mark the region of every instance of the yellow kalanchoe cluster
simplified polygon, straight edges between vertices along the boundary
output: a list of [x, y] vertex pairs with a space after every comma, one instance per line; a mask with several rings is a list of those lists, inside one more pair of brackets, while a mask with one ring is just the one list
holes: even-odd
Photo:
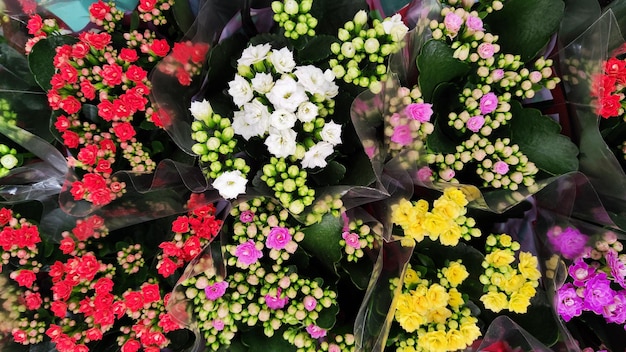
[[463, 192], [457, 188], [446, 188], [441, 197], [434, 201], [432, 210], [429, 211], [429, 205], [427, 201], [421, 199], [414, 203], [404, 199], [392, 207], [392, 222], [398, 225], [403, 229], [405, 236], [412, 238], [417, 242], [421, 242], [425, 237], [429, 237], [433, 241], [439, 240], [443, 245], [450, 246], [456, 246], [461, 238], [468, 240], [472, 237], [479, 237], [481, 234], [479, 229], [475, 229], [475, 219], [465, 216], [467, 211], [466, 206], [468, 202]]
[[461, 261], [452, 261], [444, 268], [439, 271], [440, 282], [438, 283], [421, 278], [419, 273], [409, 267], [404, 276], [403, 290], [398, 299], [394, 318], [407, 333], [416, 333], [416, 336], [411, 337], [397, 344], [397, 351], [405, 352], [412, 351], [452, 351], [464, 349], [475, 341], [481, 334], [480, 330], [476, 324], [477, 320], [471, 313], [462, 294], [456, 288], [470, 275]]
[[[486, 242], [486, 255], [482, 265], [486, 272], [479, 278], [484, 287], [485, 292], [480, 299], [486, 308], [496, 313], [505, 309], [517, 313], [526, 313], [531, 299], [535, 294], [541, 275], [538, 269], [538, 259], [529, 252], [520, 252], [520, 246], [518, 242], [512, 241], [511, 236], [505, 234], [489, 235]], [[516, 257], [515, 252], [519, 253], [515, 266]]]

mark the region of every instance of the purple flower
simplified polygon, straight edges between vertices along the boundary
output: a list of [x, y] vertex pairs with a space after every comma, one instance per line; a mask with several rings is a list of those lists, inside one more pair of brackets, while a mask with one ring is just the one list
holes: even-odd
[[485, 115], [495, 111], [498, 106], [498, 99], [496, 95], [494, 93], [490, 92], [482, 96], [479, 103], [481, 114]]
[[509, 166], [506, 162], [502, 161], [499, 161], [493, 164], [493, 171], [497, 173], [497, 174], [504, 175], [509, 171]]
[[326, 336], [327, 331], [314, 324], [311, 324], [307, 326], [306, 330], [310, 335], [311, 337], [315, 339], [320, 338]]
[[263, 255], [261, 251], [256, 248], [255, 241], [250, 240], [237, 246], [235, 251], [235, 255], [242, 264], [246, 265], [250, 265], [258, 261]]
[[481, 58], [486, 59], [493, 57], [495, 50], [494, 46], [490, 43], [482, 43], [478, 46], [477, 51], [478, 53]]
[[317, 300], [312, 296], [309, 295], [304, 298], [303, 301], [304, 306], [307, 311], [312, 311], [316, 308], [317, 304]]
[[247, 223], [252, 222], [254, 217], [254, 213], [252, 211], [248, 210], [244, 211], [240, 214], [240, 221], [243, 223]]
[[265, 295], [265, 302], [267, 306], [271, 309], [275, 310], [277, 309], [281, 309], [288, 303], [289, 299], [289, 298], [285, 296], [281, 297], [282, 288], [278, 288], [275, 296], [273, 296], [269, 294]]
[[626, 291], [623, 290], [616, 293], [613, 298], [613, 302], [605, 306], [603, 311], [603, 315], [607, 322], [611, 323], [622, 324], [626, 323]]
[[466, 26], [469, 30], [474, 31], [482, 31], [483, 29], [483, 23], [482, 21], [479, 17], [471, 15], [467, 17], [466, 22]]
[[466, 127], [473, 132], [477, 132], [483, 127], [485, 120], [483, 116], [481, 115], [475, 115], [477, 116], [470, 117], [466, 123]]
[[583, 307], [587, 310], [591, 310], [597, 314], [602, 314], [604, 306], [612, 303], [615, 292], [611, 289], [609, 280], [604, 272], [600, 272], [589, 280], [585, 286]]
[[423, 123], [429, 121], [433, 113], [432, 104], [424, 103], [411, 103], [405, 108], [405, 112], [411, 119], [416, 120]]
[[273, 227], [270, 231], [267, 237], [266, 242], [266, 247], [273, 249], [283, 249], [291, 241], [292, 237], [287, 228], [281, 227]]
[[229, 285], [228, 283], [224, 281], [220, 281], [206, 287], [204, 288], [207, 299], [214, 301], [215, 300], [223, 296], [225, 293]]
[[565, 283], [557, 292], [557, 312], [566, 322], [570, 320], [574, 317], [578, 316], [582, 313], [583, 305], [583, 300], [577, 295], [575, 287], [570, 283]]
[[399, 144], [403, 146], [410, 144], [413, 140], [413, 137], [411, 135], [411, 130], [409, 126], [407, 125], [399, 125], [394, 128], [393, 134], [391, 137], [391, 141]]
[[611, 274], [616, 282], [623, 288], [626, 288], [625, 275], [626, 277], [626, 265], [619, 259], [618, 254], [614, 249], [610, 249], [605, 255], [607, 262], [608, 267], [611, 269]]
[[562, 254], [566, 259], [573, 259], [579, 257], [585, 250], [586, 245], [588, 241], [588, 237], [575, 228], [569, 227], [563, 230], [559, 227], [556, 227], [551, 230], [547, 234], [549, 241], [556, 251]]
[[342, 238], [345, 240], [347, 245], [356, 249], [362, 248], [361, 247], [359, 240], [359, 236], [355, 233], [347, 231], [342, 232]]
[[447, 31], [451, 33], [456, 35], [457, 34], [460, 28], [463, 23], [463, 19], [455, 13], [454, 12], [450, 12], [445, 16], [444, 20], [444, 24], [446, 28]]
[[212, 321], [212, 325], [217, 331], [221, 331], [224, 329], [225, 323], [220, 319], [216, 319]]
[[592, 277], [595, 273], [595, 268], [587, 264], [582, 258], [578, 258], [568, 269], [569, 274], [574, 280], [573, 284], [579, 287], [584, 286], [585, 282]]

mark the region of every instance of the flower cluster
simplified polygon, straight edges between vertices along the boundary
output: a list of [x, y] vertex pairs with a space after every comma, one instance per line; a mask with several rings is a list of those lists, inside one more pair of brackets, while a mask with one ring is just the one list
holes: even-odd
[[312, 0], [286, 0], [284, 1], [273, 1], [271, 5], [274, 14], [273, 19], [280, 27], [284, 29], [284, 36], [293, 40], [297, 40], [301, 36], [307, 36], [312, 37], [316, 35], [315, 30], [318, 20], [309, 13], [313, 2]]
[[601, 73], [594, 78], [591, 94], [596, 101], [596, 113], [600, 116], [606, 119], [613, 117], [619, 117], [624, 115], [624, 107], [623, 102], [625, 95], [624, 89], [626, 81], [626, 61], [617, 57], [610, 57], [604, 64]]
[[361, 219], [349, 219], [344, 213], [344, 226], [342, 230], [340, 245], [343, 247], [346, 254], [346, 260], [350, 262], [358, 262], [365, 254], [364, 250], [373, 249], [374, 247], [377, 236], [381, 236], [382, 230], [382, 225], [377, 223], [371, 227]]
[[21, 162], [18, 158], [19, 156], [16, 149], [0, 143], [0, 178], [7, 175], [10, 171], [12, 169], [16, 167], [20, 166]]
[[403, 280], [402, 291], [398, 298], [395, 313], [395, 319], [406, 332], [412, 334], [396, 342], [396, 351], [454, 351], [464, 349], [471, 345], [481, 334], [476, 318], [471, 315], [471, 310], [464, 295], [456, 289], [469, 275], [464, 265], [459, 261], [453, 261], [437, 273], [440, 278], [440, 283], [421, 278], [420, 273], [410, 268], [406, 270]]
[[198, 275], [185, 280], [182, 284], [184, 294], [192, 303], [190, 308], [205, 339], [207, 348], [217, 350], [231, 344], [238, 335], [243, 334], [252, 327], [259, 327], [267, 339], [276, 335], [303, 351], [336, 351], [340, 347], [350, 351], [354, 346], [354, 338], [350, 335], [330, 335], [326, 338], [330, 326], [323, 323], [336, 306], [336, 292], [325, 287], [319, 279], [308, 278], [296, 271], [295, 266], [285, 265], [299, 248], [299, 244], [304, 238], [304, 233], [300, 231], [299, 226], [292, 226], [293, 218], [279, 203], [268, 198], [255, 198], [249, 201], [240, 203], [231, 211], [232, 233], [225, 247], [226, 255], [225, 262], [228, 276], [220, 277], [213, 266], [208, 267]]
[[380, 20], [375, 18], [370, 22], [366, 11], [358, 11], [352, 21], [346, 22], [343, 28], [339, 28], [338, 35], [339, 42], [331, 44], [332, 57], [329, 61], [330, 67], [337, 78], [361, 87], [366, 87], [376, 91], [380, 91], [380, 82], [387, 78], [387, 69], [385, 60], [389, 55], [398, 51], [404, 44], [403, 40], [408, 31], [408, 27], [403, 23], [400, 14]]
[[438, 241], [447, 246], [456, 246], [461, 238], [469, 240], [473, 237], [478, 237], [482, 234], [478, 228], [474, 228], [475, 222], [473, 218], [465, 216], [467, 211], [465, 207], [468, 202], [463, 192], [457, 188], [446, 188], [442, 196], [433, 202], [433, 208], [429, 212], [429, 205], [427, 201], [422, 199], [415, 202], [403, 200], [392, 206], [392, 222], [401, 227], [405, 236], [413, 239], [417, 242], [421, 242], [427, 237], [433, 241]]
[[[520, 245], [507, 234], [489, 235], [486, 241], [486, 255], [482, 265], [485, 270], [484, 274], [480, 276], [480, 280], [484, 287], [485, 292], [480, 299], [486, 308], [496, 313], [506, 309], [516, 313], [526, 313], [531, 300], [535, 295], [541, 274], [538, 269], [538, 260], [532, 253], [520, 251]], [[519, 252], [517, 258], [518, 262], [515, 266], [515, 252]]]
[[556, 305], [557, 312], [565, 321], [569, 321], [587, 311], [603, 317], [607, 322], [622, 325], [626, 325], [626, 257], [622, 253], [623, 245], [617, 238], [616, 234], [610, 231], [604, 233], [595, 243], [593, 247], [589, 247], [575, 258], [567, 268], [568, 274], [566, 282], [557, 290]]

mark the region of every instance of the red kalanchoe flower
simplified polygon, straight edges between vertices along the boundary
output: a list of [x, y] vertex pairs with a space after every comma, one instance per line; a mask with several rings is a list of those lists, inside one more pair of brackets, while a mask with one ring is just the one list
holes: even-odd
[[27, 288], [32, 288], [33, 284], [36, 280], [36, 276], [34, 272], [31, 270], [27, 269], [23, 269], [21, 270], [12, 272], [11, 274], [11, 278], [13, 279], [17, 282], [19, 286], [23, 286]]
[[91, 4], [89, 8], [89, 12], [92, 17], [97, 20], [104, 20], [107, 14], [111, 13], [111, 7], [106, 3], [100, 0], [98, 2]]
[[87, 32], [81, 32], [79, 36], [79, 40], [93, 47], [97, 50], [103, 50], [111, 41], [111, 37], [108, 33], [102, 32], [103, 33]]
[[149, 49], [156, 55], [161, 57], [165, 57], [168, 53], [170, 49], [170, 47], [166, 40], [162, 39], [156, 39], [150, 44]]
[[136, 132], [134, 128], [130, 123], [126, 122], [122, 122], [120, 123], [114, 123], [113, 127], [113, 131], [115, 135], [119, 138], [122, 143], [131, 139], [135, 136]]
[[32, 16], [31, 16], [27, 23], [27, 27], [28, 31], [29, 34], [35, 36], [44, 36], [47, 34], [46, 33], [42, 31], [43, 27], [43, 21], [40, 15], [36, 14]]
[[26, 307], [30, 310], [36, 310], [40, 308], [43, 302], [41, 295], [37, 292], [29, 292], [25, 294], [25, 299]]

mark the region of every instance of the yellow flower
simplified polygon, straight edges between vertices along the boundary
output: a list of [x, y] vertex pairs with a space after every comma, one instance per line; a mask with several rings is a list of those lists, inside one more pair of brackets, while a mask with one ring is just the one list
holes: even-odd
[[452, 329], [447, 332], [448, 348], [452, 351], [461, 350], [467, 347], [465, 336], [459, 330], [455, 329]]
[[446, 289], [442, 286], [438, 284], [434, 283], [428, 288], [428, 292], [426, 294], [426, 298], [430, 304], [430, 308], [444, 307], [447, 306], [449, 295]]
[[490, 283], [495, 286], [498, 287], [502, 286], [507, 280], [503, 274], [499, 272], [494, 272], [496, 273], [493, 273], [489, 279], [490, 279]]
[[501, 285], [502, 288], [509, 294], [517, 291], [523, 286], [526, 281], [523, 277], [522, 275], [516, 274], [517, 275], [512, 275], [508, 280], [504, 280]]
[[445, 217], [453, 219], [465, 214], [465, 209], [453, 201], [445, 198], [440, 198], [435, 200], [433, 204], [433, 208], [432, 212], [435, 213], [440, 214]]
[[448, 351], [447, 344], [447, 339], [446, 332], [442, 330], [435, 331], [431, 331], [419, 336], [418, 341], [418, 346], [423, 348], [427, 351], [437, 352], [442, 351]]
[[530, 304], [530, 297], [525, 295], [520, 292], [516, 292], [511, 295], [509, 302], [509, 310], [519, 314], [523, 314], [527, 312], [527, 309]]
[[420, 276], [418, 272], [411, 268], [407, 268], [404, 275], [404, 286], [406, 287], [410, 287], [420, 282]]
[[452, 317], [452, 312], [448, 309], [444, 307], [437, 307], [428, 311], [428, 315], [426, 319], [427, 322], [430, 323], [442, 324], [446, 324], [448, 318]]
[[415, 289], [411, 291], [411, 303], [414, 309], [418, 314], [422, 315], [426, 315], [428, 311], [431, 307], [431, 304], [426, 296], [428, 292], [428, 287], [421, 285]]
[[459, 327], [459, 330], [464, 337], [466, 345], [471, 345], [477, 338], [481, 336], [480, 330], [476, 324], [476, 319], [466, 319], [462, 321]]
[[442, 271], [446, 279], [453, 288], [461, 284], [469, 275], [465, 266], [457, 261], [452, 261], [448, 266], [448, 267], [443, 269]]
[[449, 296], [448, 303], [448, 305], [454, 309], [459, 307], [465, 303], [463, 299], [462, 294], [455, 288], [451, 288], [448, 292]]
[[424, 215], [428, 212], [429, 206], [428, 202], [422, 199], [421, 199], [414, 203], [413, 208], [417, 215]]
[[417, 242], [422, 242], [426, 234], [426, 231], [423, 226], [424, 216], [420, 216], [413, 219], [405, 228], [405, 235], [406, 235], [412, 238]]
[[519, 290], [518, 292], [530, 298], [534, 297], [536, 293], [536, 290], [532, 282], [526, 282]]
[[505, 247], [510, 247], [512, 243], [512, 237], [506, 234], [501, 234], [499, 237], [499, 241], [502, 246]]
[[398, 298], [398, 300], [396, 305], [395, 318], [402, 328], [408, 332], [413, 332], [418, 329], [421, 325], [425, 323], [424, 317], [416, 312], [413, 305], [413, 299], [410, 294], [401, 294]]
[[479, 297], [483, 303], [486, 308], [496, 313], [500, 312], [503, 309], [507, 309], [508, 303], [507, 296], [501, 292], [491, 291]]
[[406, 199], [402, 199], [396, 204], [392, 205], [391, 210], [392, 208], [392, 222], [401, 226], [401, 227], [405, 227], [407, 225], [411, 222], [410, 215], [412, 211], [413, 206], [411, 202]]
[[444, 190], [444, 192], [443, 196], [459, 205], [459, 206], [464, 207], [468, 204], [468, 201], [464, 193], [460, 189], [456, 188], [448, 188]]
[[519, 252], [519, 262], [518, 269], [524, 278], [528, 280], [533, 280], [531, 281], [538, 280], [541, 276], [541, 274], [537, 268], [538, 264], [537, 258], [528, 252]]
[[448, 246], [456, 246], [459, 242], [462, 235], [462, 231], [459, 225], [455, 223], [451, 223], [451, 225], [449, 229], [440, 233], [439, 239], [442, 244]]
[[515, 258], [512, 251], [508, 250], [497, 249], [485, 256], [485, 261], [489, 264], [497, 268], [502, 267], [508, 265], [513, 262]]
[[431, 240], [435, 241], [439, 236], [444, 231], [448, 230], [451, 225], [450, 220], [438, 214], [431, 213], [427, 213], [424, 219], [424, 223], [423, 224], [424, 228], [427, 232]]

